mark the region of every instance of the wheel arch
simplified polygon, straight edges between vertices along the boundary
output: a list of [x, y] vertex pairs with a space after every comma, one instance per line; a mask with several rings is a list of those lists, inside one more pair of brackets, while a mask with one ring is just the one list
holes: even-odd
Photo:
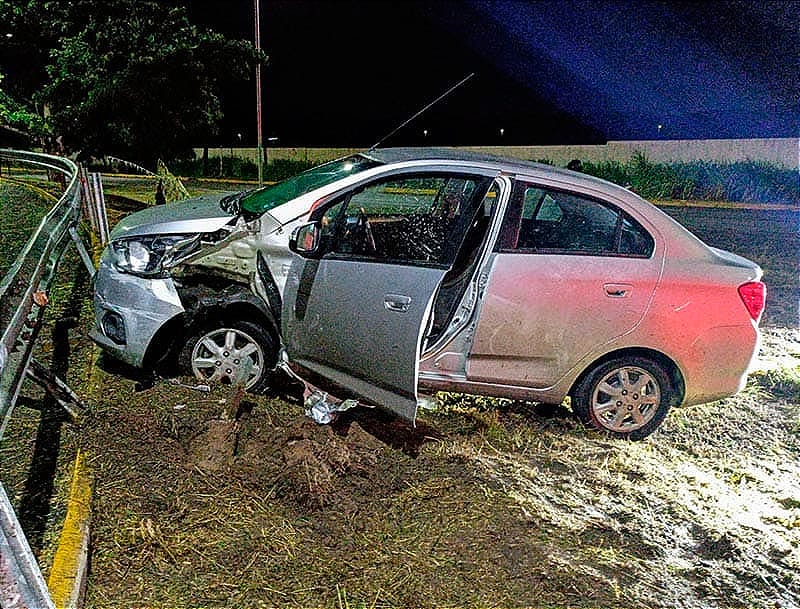
[[184, 313], [173, 318], [166, 323], [156, 332], [147, 349], [143, 361], [143, 367], [154, 367], [168, 360], [175, 361], [183, 343], [198, 329], [214, 322], [244, 320], [259, 324], [269, 335], [276, 346], [280, 344], [280, 339], [278, 325], [270, 308], [244, 285], [233, 284], [219, 290], [203, 286], [179, 287], [178, 291], [185, 309]]
[[630, 347], [609, 352], [587, 365], [573, 382], [567, 395], [573, 396], [575, 390], [582, 382], [586, 376], [599, 366], [613, 360], [628, 357], [643, 357], [653, 360], [664, 368], [668, 375], [674, 392], [670, 406], [676, 406], [682, 403], [685, 395], [685, 381], [678, 365], [670, 358], [661, 352], [651, 349], [639, 347]]

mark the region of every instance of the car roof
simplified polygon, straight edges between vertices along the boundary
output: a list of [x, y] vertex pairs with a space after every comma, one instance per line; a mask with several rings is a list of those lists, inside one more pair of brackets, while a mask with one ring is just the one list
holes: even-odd
[[385, 164], [390, 164], [414, 161], [437, 161], [462, 162], [485, 166], [490, 166], [505, 173], [543, 174], [587, 182], [591, 182], [597, 185], [602, 184], [604, 188], [620, 189], [624, 188], [599, 178], [582, 173], [556, 167], [548, 164], [500, 156], [481, 152], [452, 148], [412, 147], [370, 149], [359, 154]]
[[393, 163], [418, 160], [429, 161], [443, 160], [452, 161], [466, 161], [513, 167], [535, 168], [540, 169], [550, 167], [549, 165], [505, 157], [479, 152], [453, 148], [417, 147], [397, 147], [395, 148], [386, 148], [372, 149], [362, 152], [363, 155], [384, 163]]

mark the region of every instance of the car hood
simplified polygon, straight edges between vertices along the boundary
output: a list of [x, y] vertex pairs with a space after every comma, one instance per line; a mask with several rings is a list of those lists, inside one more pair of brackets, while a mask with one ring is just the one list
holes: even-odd
[[219, 201], [228, 193], [221, 193], [150, 207], [125, 217], [116, 226], [111, 234], [111, 239], [156, 234], [186, 234], [212, 232], [217, 230], [229, 222], [233, 216], [220, 208]]

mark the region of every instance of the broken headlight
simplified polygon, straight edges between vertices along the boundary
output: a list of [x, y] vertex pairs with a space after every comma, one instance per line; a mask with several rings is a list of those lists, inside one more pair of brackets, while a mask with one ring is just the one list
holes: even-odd
[[148, 277], [160, 275], [163, 269], [162, 264], [166, 257], [174, 260], [176, 247], [180, 249], [197, 241], [191, 236], [175, 235], [171, 236], [157, 236], [137, 237], [113, 241], [108, 248], [111, 264], [119, 271]]

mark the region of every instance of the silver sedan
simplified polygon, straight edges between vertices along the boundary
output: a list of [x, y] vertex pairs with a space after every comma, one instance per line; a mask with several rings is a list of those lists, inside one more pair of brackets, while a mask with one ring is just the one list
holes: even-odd
[[764, 307], [766, 293], [759, 266], [737, 255], [709, 247], [654, 206], [624, 188], [588, 176], [542, 165], [449, 151], [389, 150], [366, 153], [395, 168], [391, 171], [338, 192], [318, 203], [307, 224], [297, 228], [289, 245], [298, 255], [289, 274], [283, 304], [283, 336], [294, 371], [339, 394], [384, 406], [413, 422], [421, 394], [444, 390], [553, 403], [570, 396], [573, 411], [586, 424], [617, 436], [639, 440], [658, 428], [671, 406], [704, 403], [731, 395], [742, 389], [759, 341], [758, 323]]

